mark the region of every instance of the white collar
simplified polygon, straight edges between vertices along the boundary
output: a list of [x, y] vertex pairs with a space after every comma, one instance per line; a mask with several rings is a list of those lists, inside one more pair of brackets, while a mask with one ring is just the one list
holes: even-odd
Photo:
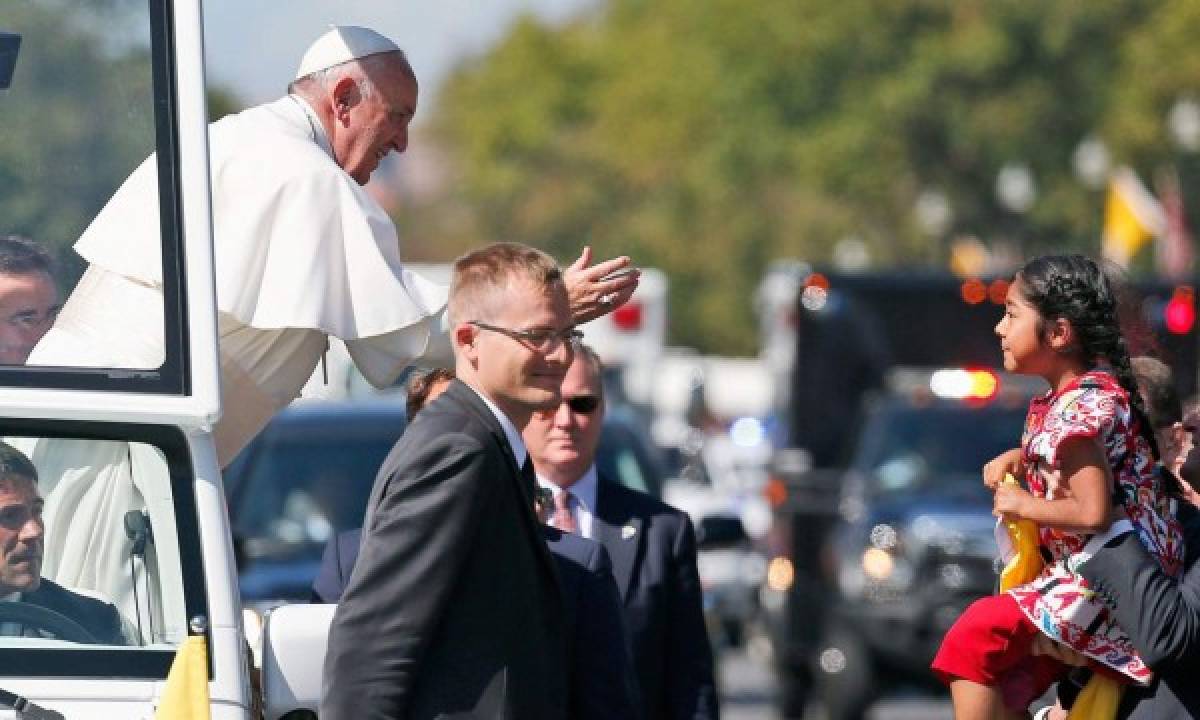
[[6, 595], [0, 596], [0, 602], [15, 602], [21, 600], [21, 592], [14, 592]]
[[564, 488], [546, 480], [539, 474], [537, 478], [539, 486], [550, 490], [556, 495], [568, 489], [579, 503], [591, 513], [595, 513], [598, 484], [598, 474], [594, 462], [577, 481]]
[[507, 415], [484, 394], [465, 381], [464, 384], [479, 396], [488, 407], [499, 422], [512, 449], [518, 470], [523, 466], [528, 453], [524, 442], [520, 433]]
[[295, 94], [289, 94], [288, 98], [294, 101], [297, 106], [302, 110], [308, 123], [310, 138], [332, 159], [336, 161], [330, 141], [323, 125], [315, 111], [305, 99]]

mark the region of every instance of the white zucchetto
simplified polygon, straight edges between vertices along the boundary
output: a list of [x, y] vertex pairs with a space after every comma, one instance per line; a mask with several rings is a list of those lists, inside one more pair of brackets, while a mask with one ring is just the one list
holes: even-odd
[[333, 25], [329, 30], [314, 41], [302, 57], [295, 79], [299, 79], [320, 71], [354, 60], [381, 53], [400, 51], [399, 47], [390, 39], [375, 31], [365, 27], [344, 25]]

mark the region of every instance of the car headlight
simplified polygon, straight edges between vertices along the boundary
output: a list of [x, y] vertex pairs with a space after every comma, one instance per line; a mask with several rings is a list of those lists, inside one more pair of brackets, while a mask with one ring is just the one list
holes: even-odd
[[767, 586], [772, 590], [779, 593], [784, 593], [791, 589], [795, 579], [794, 566], [789, 558], [782, 556], [777, 556], [771, 560], [767, 567], [766, 578]]
[[850, 597], [862, 596], [875, 601], [887, 601], [910, 589], [914, 579], [913, 564], [905, 557], [899, 531], [890, 524], [880, 523], [871, 528], [865, 548], [860, 551], [851, 551], [844, 554], [838, 577], [843, 595]]

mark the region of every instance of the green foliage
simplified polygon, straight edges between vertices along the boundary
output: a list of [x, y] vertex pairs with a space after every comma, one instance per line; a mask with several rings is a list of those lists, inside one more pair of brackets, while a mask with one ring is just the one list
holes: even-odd
[[[1097, 252], [1103, 196], [1075, 179], [1071, 157], [1082, 138], [1094, 133], [1108, 144], [1118, 162], [1131, 162], [1145, 175], [1174, 156], [1163, 127], [1166, 109], [1200, 79], [1200, 6], [1188, 0], [1059, 0], [1037, 4], [1010, 0], [739, 0], [611, 0], [602, 11], [562, 28], [547, 28], [530, 19], [519, 22], [497, 47], [459, 68], [439, 97], [431, 131], [453, 153], [454, 179], [447, 196], [414, 215], [418, 227], [445, 229], [446, 251], [500, 238], [527, 241], [568, 259], [588, 242], [602, 255], [629, 253], [641, 265], [662, 267], [671, 273], [672, 341], [726, 353], [753, 351], [755, 339], [751, 308], [754, 287], [766, 263], [779, 256], [827, 263], [839, 238], [863, 238], [877, 264], [943, 264], [951, 237], [968, 234], [1027, 255], [1050, 250]], [[1024, 215], [1002, 207], [994, 192], [998, 171], [1012, 162], [1027, 164], [1037, 181], [1037, 203]], [[953, 211], [951, 228], [939, 238], [922, 231], [912, 211], [920, 193], [933, 189], [946, 194]], [[430, 221], [443, 212], [454, 221]]]
[[[23, 38], [11, 89], [0, 95], [0, 233], [29, 235], [55, 252], [63, 262], [62, 273], [69, 287], [83, 267], [69, 247], [132, 169], [153, 150], [154, 128], [149, 55], [144, 39], [149, 29], [138, 27], [127, 0], [111, 0], [98, 4], [79, 2], [18, 2], [5, 5], [4, 28], [19, 33]], [[101, 16], [109, 18], [107, 24], [96, 21]], [[114, 24], [125, 32], [113, 32]]]

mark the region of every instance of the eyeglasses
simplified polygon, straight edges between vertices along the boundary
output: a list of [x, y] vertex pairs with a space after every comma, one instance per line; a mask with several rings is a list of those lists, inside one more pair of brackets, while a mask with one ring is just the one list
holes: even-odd
[[595, 395], [577, 395], [564, 400], [572, 412], [584, 415], [592, 414], [598, 407], [601, 399]]
[[477, 321], [468, 321], [468, 323], [481, 329], [503, 334], [541, 353], [549, 353], [558, 348], [560, 344], [569, 344], [573, 347], [583, 339], [583, 333], [573, 327], [562, 330], [543, 329], [523, 330], [516, 330], [492, 325]]

